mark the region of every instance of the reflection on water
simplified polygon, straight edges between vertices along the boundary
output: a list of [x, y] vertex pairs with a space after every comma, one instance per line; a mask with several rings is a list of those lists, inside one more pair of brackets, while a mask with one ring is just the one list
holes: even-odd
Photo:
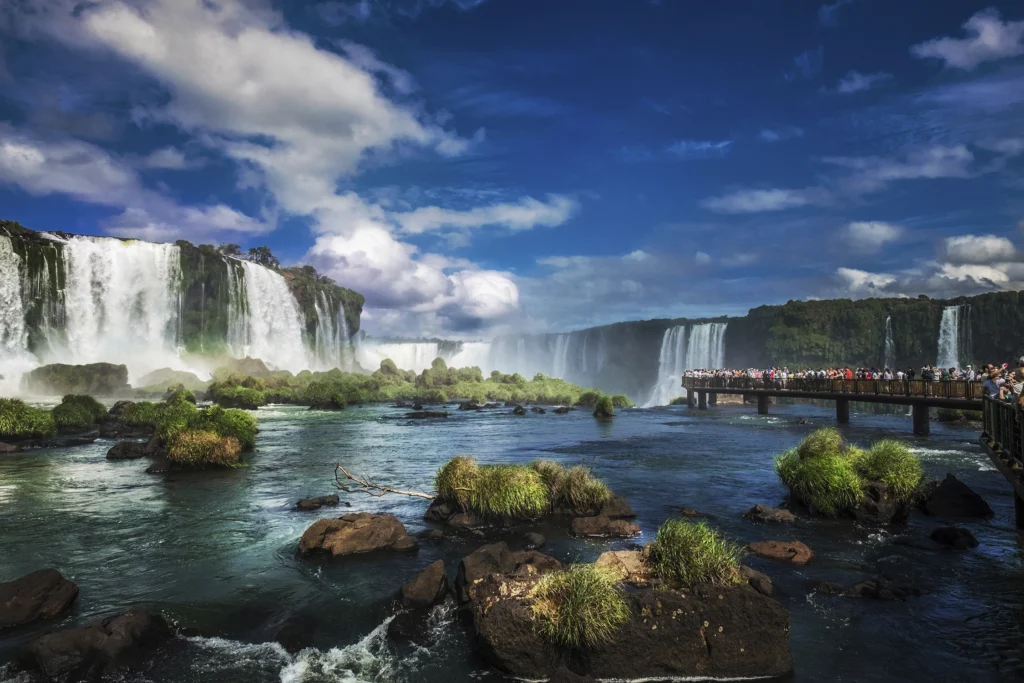
[[[1007, 485], [992, 468], [971, 430], [935, 425], [931, 438], [913, 437], [907, 416], [855, 414], [843, 430], [851, 441], [862, 445], [882, 437], [907, 439], [933, 479], [951, 471], [982, 495], [997, 513], [993, 521], [967, 524], [982, 544], [970, 553], [930, 552], [892, 543], [896, 533], [926, 535], [940, 522], [915, 514], [906, 530], [875, 530], [845, 522], [813, 521], [786, 528], [753, 525], [739, 517], [755, 503], [777, 504], [785, 493], [772, 471], [773, 457], [819, 426], [834, 423], [831, 408], [803, 405], [773, 406], [770, 416], [757, 416], [751, 407], [729, 405], [700, 412], [684, 408], [620, 411], [613, 422], [597, 422], [586, 411], [514, 417], [505, 409], [481, 413], [456, 412], [446, 420], [410, 422], [388, 407], [351, 408], [337, 414], [276, 405], [257, 411], [262, 431], [247, 468], [194, 475], [146, 476], [146, 461], [106, 461], [107, 441], [80, 448], [9, 454], [0, 458], [0, 581], [43, 567], [55, 566], [82, 587], [76, 611], [60, 625], [78, 624], [140, 603], [164, 611], [185, 633], [139, 681], [464, 682], [483, 673], [449, 606], [437, 611], [429, 649], [389, 644], [384, 634], [396, 588], [436, 559], [444, 559], [451, 575], [476, 542], [457, 538], [424, 543], [417, 555], [371, 555], [333, 563], [295, 559], [298, 536], [319, 516], [341, 515], [342, 508], [301, 514], [290, 509], [298, 498], [330, 493], [336, 463], [399, 488], [430, 489], [434, 472], [453, 454], [471, 453], [484, 462], [525, 461], [544, 456], [570, 464], [585, 461], [637, 510], [645, 542], [678, 505], [698, 508], [730, 536], [741, 541], [796, 537], [815, 549], [817, 560], [798, 569], [747, 559], [774, 579], [792, 616], [792, 643], [797, 681], [1005, 680], [1018, 672], [1024, 613], [1021, 547], [1012, 526], [1012, 503]], [[807, 582], [820, 579], [844, 583], [878, 575], [919, 587], [924, 595], [901, 603], [847, 600], [808, 594]], [[422, 499], [347, 495], [351, 509], [395, 513], [414, 534], [424, 528]], [[627, 542], [576, 541], [557, 528], [545, 528], [549, 553], [564, 561], [590, 561], [606, 549], [624, 547]], [[0, 637], [0, 661], [8, 661], [18, 646], [52, 625]], [[282, 631], [298, 632], [303, 650], [293, 655], [274, 642]], [[509, 534], [510, 545], [520, 544], [521, 529]]]

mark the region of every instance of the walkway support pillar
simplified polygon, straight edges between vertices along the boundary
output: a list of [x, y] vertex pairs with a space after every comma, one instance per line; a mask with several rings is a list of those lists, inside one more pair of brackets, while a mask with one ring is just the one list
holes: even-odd
[[757, 398], [758, 404], [758, 414], [763, 415], [768, 415], [768, 396], [761, 394], [759, 394]]
[[914, 403], [912, 406], [913, 428], [914, 434], [920, 436], [926, 436], [930, 434], [929, 408], [927, 404], [921, 403]]
[[709, 405], [717, 405], [717, 398], [718, 396], [717, 392], [710, 392], [709, 395], [708, 401]]
[[845, 424], [849, 423], [849, 399], [836, 399], [836, 419], [838, 424]]
[[707, 402], [708, 395], [706, 391], [698, 392], [698, 408], [701, 410], [706, 410], [708, 405]]
[[695, 408], [696, 406], [697, 392], [691, 389], [687, 390], [687, 406], [690, 408]]
[[1019, 493], [1015, 489], [1014, 493], [1015, 515], [1016, 527], [1020, 530], [1024, 530], [1024, 499], [1022, 499]]

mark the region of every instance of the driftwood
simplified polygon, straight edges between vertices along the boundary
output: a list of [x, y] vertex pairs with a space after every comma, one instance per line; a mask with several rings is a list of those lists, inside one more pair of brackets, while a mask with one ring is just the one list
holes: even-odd
[[[388, 494], [396, 494], [433, 500], [435, 496], [427, 493], [401, 490], [381, 485], [354, 475], [339, 463], [335, 470], [336, 488], [347, 493], [363, 493], [375, 497], [382, 497]], [[343, 478], [359, 485], [358, 489], [344, 483]]]

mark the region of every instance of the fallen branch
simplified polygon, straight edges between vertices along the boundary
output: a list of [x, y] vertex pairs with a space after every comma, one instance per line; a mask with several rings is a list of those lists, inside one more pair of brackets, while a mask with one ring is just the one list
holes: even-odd
[[[377, 484], [366, 479], [355, 476], [344, 467], [338, 464], [335, 472], [336, 488], [348, 493], [363, 493], [375, 497], [382, 497], [388, 494], [396, 494], [433, 500], [434, 496], [426, 493], [401, 490]], [[344, 478], [359, 485], [359, 488], [349, 486], [343, 482], [342, 473]]]

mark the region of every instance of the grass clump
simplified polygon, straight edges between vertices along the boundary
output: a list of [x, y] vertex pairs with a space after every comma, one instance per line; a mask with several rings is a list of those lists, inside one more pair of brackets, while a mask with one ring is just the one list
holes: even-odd
[[811, 509], [813, 514], [828, 517], [837, 517], [852, 511], [859, 503], [861, 496], [861, 481], [853, 463], [841, 455], [830, 455], [802, 457], [798, 448], [787, 452], [776, 460], [775, 469], [780, 478], [796, 498]]
[[189, 468], [198, 468], [210, 466], [229, 467], [240, 465], [242, 448], [238, 440], [231, 436], [226, 437], [210, 431], [202, 430], [189, 430], [179, 432], [172, 437], [169, 445], [167, 459], [178, 466]]
[[223, 407], [228, 408], [255, 410], [267, 404], [267, 396], [266, 392], [256, 389], [243, 386], [236, 386], [216, 384], [210, 388], [210, 398], [217, 404]]
[[813, 432], [802, 441], [797, 450], [801, 458], [808, 458], [814, 456], [840, 456], [844, 450], [845, 442], [841, 434], [837, 429], [830, 427], [824, 427]]
[[688, 399], [685, 395], [681, 397], [677, 397], [672, 399], [669, 404], [670, 406], [683, 405], [688, 405]]
[[590, 564], [582, 564], [549, 573], [542, 577], [533, 590], [532, 612], [537, 621], [538, 632], [546, 639], [559, 646], [571, 648], [586, 648], [611, 642], [620, 626], [630, 619], [630, 612], [622, 590], [614, 574]]
[[485, 517], [514, 519], [540, 517], [549, 511], [548, 492], [539, 474], [527, 466], [515, 465], [490, 465], [478, 467], [478, 475], [469, 496], [469, 508], [475, 513]]
[[435, 486], [441, 499], [457, 504], [464, 509], [469, 509], [469, 494], [475, 486], [479, 475], [479, 467], [474, 459], [468, 456], [456, 456], [443, 466], [438, 472], [435, 478]]
[[635, 407], [635, 404], [624, 394], [617, 394], [611, 397], [613, 406], [617, 408], [628, 408]]
[[593, 476], [590, 469], [581, 465], [567, 468], [556, 462], [548, 460], [538, 460], [531, 463], [531, 468], [537, 471], [547, 489], [550, 502], [555, 509], [568, 507], [577, 510], [585, 510], [598, 508], [612, 496], [611, 492], [603, 482]]
[[646, 562], [654, 574], [670, 585], [677, 587], [701, 584], [729, 585], [740, 582], [739, 563], [741, 551], [739, 546], [721, 536], [704, 522], [695, 523], [684, 519], [669, 519], [659, 527], [656, 538], [648, 547]]
[[56, 427], [52, 413], [44, 409], [31, 407], [18, 399], [8, 399], [0, 398], [0, 439], [16, 439], [43, 438], [51, 436], [55, 432]]
[[603, 419], [612, 418], [614, 415], [614, 409], [615, 407], [612, 398], [606, 395], [602, 395], [598, 400], [595, 406], [594, 417]]
[[919, 460], [904, 443], [893, 440], [884, 440], [875, 443], [862, 459], [857, 464], [862, 476], [869, 481], [878, 481], [884, 483], [897, 500], [904, 504], [912, 501], [924, 476], [923, 469]]
[[210, 431], [222, 437], [229, 437], [235, 439], [244, 451], [253, 448], [258, 431], [256, 419], [245, 411], [238, 409], [225, 409], [218, 406], [211, 406], [194, 414], [190, 419], [188, 425], [188, 429]]
[[57, 430], [63, 432], [81, 431], [87, 429], [95, 424], [108, 413], [106, 408], [91, 396], [70, 394], [63, 397], [61, 404], [54, 408], [52, 412], [52, 418]]

